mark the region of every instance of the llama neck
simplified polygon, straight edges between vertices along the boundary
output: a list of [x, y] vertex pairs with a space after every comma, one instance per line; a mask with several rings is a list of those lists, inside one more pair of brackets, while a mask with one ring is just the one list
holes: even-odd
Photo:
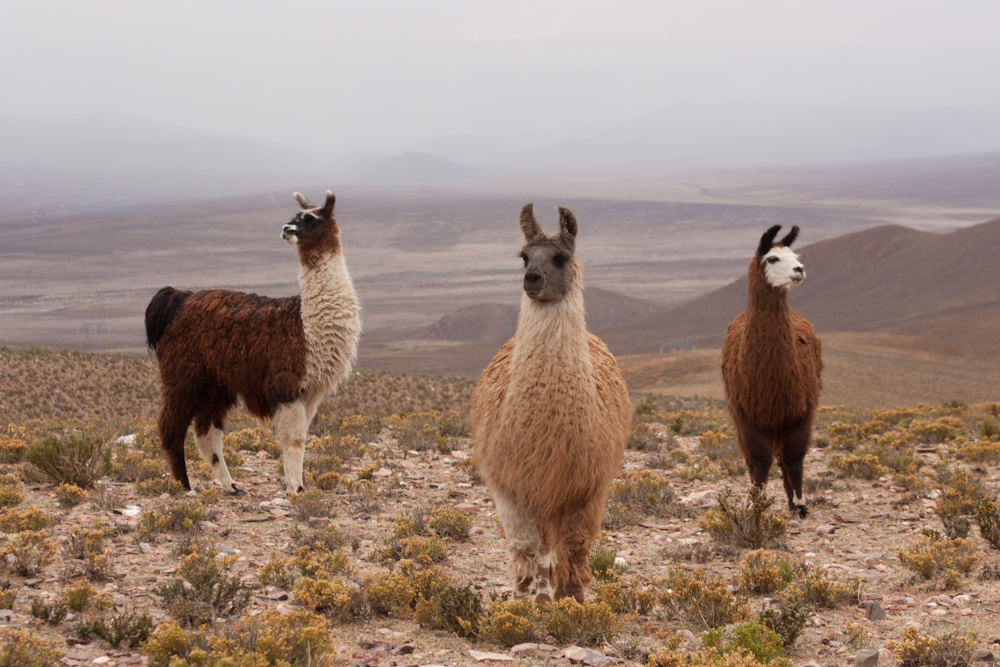
[[300, 281], [301, 315], [307, 350], [306, 371], [303, 387], [324, 392], [346, 378], [349, 374], [356, 355], [357, 343], [361, 330], [358, 300], [342, 252], [328, 254], [319, 261], [300, 266]]
[[756, 373], [783, 373], [785, 368], [796, 365], [796, 354], [795, 335], [787, 288], [775, 288], [769, 285], [755, 259], [748, 274], [747, 305], [745, 313], [745, 331], [744, 362], [756, 367]]
[[538, 303], [523, 294], [512, 358], [512, 365], [518, 369], [521, 379], [530, 384], [559, 379], [553, 376], [553, 369], [560, 368], [559, 376], [570, 375], [568, 369], [580, 368], [589, 377], [591, 365], [586, 327], [582, 285], [577, 281], [561, 301], [550, 303]]

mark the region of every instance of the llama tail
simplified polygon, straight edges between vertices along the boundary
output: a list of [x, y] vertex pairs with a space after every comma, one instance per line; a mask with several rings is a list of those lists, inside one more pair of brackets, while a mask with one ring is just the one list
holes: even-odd
[[147, 307], [145, 314], [145, 326], [147, 343], [150, 350], [155, 351], [157, 346], [161, 339], [165, 330], [179, 309], [193, 292], [187, 291], [182, 291], [169, 287], [164, 287], [157, 292]]

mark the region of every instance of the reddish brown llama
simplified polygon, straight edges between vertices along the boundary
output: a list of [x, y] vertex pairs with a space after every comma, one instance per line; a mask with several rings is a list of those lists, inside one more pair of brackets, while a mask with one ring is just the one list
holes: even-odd
[[307, 430], [322, 399], [334, 391], [350, 374], [361, 330], [358, 301], [343, 257], [339, 229], [333, 217], [335, 197], [329, 190], [324, 207], [313, 206], [298, 193], [294, 193], [302, 208], [282, 229], [282, 238], [297, 246], [300, 263], [300, 296], [273, 298], [226, 290], [180, 291], [168, 286], [158, 292], [147, 307], [145, 319], [148, 346], [156, 353], [162, 381], [162, 407], [157, 426], [172, 476], [190, 490], [184, 455], [184, 441], [189, 424], [194, 420], [196, 444], [202, 457], [210, 464], [215, 479], [230, 493], [239, 494], [223, 457], [223, 425], [228, 411], [241, 399], [252, 416], [271, 419], [282, 451], [287, 493], [302, 491], [302, 467]]
[[739, 446], [745, 460], [751, 481], [760, 488], [766, 484], [773, 458], [780, 466], [790, 511], [801, 518], [808, 514], [802, 489], [803, 461], [810, 446], [816, 410], [822, 387], [821, 374], [823, 370], [821, 343], [809, 322], [795, 313], [789, 306], [788, 287], [805, 279], [804, 268], [790, 247], [800, 231], [796, 225], [780, 242], [773, 242], [781, 226], [775, 225], [763, 235], [748, 271], [746, 309], [728, 327], [723, 348], [722, 371], [729, 411], [736, 425]]
[[520, 226], [526, 241], [521, 253], [525, 264], [524, 287], [516, 334], [500, 350], [480, 378], [473, 397], [472, 418], [476, 461], [495, 502], [496, 510], [512, 552], [509, 566], [517, 595], [533, 595], [538, 602], [572, 596], [583, 602], [585, 586], [592, 580], [587, 556], [599, 533], [610, 484], [623, 463], [632, 410], [629, 395], [615, 361], [600, 339], [586, 331], [583, 297], [583, 268], [574, 255], [577, 223], [570, 209], [559, 207], [560, 232], [552, 237], [544, 233], [534, 218], [532, 205], [527, 203], [521, 211]]

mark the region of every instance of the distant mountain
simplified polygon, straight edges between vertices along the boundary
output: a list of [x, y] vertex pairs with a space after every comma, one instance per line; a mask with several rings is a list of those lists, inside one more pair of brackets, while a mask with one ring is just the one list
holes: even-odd
[[401, 184], [446, 182], [471, 178], [482, 174], [483, 170], [466, 166], [439, 156], [421, 152], [406, 152], [380, 161], [374, 164], [364, 180], [371, 183], [388, 184], [392, 183]]
[[[515, 334], [519, 308], [500, 304], [477, 304], [446, 315], [428, 328], [419, 330], [411, 337], [424, 337], [434, 339], [460, 341], [506, 341]], [[598, 288], [586, 287], [585, 291], [586, 319], [589, 330], [596, 331], [628, 323], [661, 311], [662, 306]]]
[[253, 194], [275, 188], [296, 189], [329, 182], [330, 170], [324, 161], [310, 153], [247, 138], [210, 134], [150, 121], [82, 116], [39, 118], [1, 118], [0, 125], [0, 208], [5, 213], [42, 209], [53, 202], [68, 207], [230, 196]]
[[[805, 282], [791, 289], [791, 307], [812, 322], [817, 331], [875, 332], [911, 335], [976, 346], [1000, 346], [1000, 247], [1000, 218], [945, 234], [926, 233], [895, 225], [882, 226], [802, 247], [799, 252], [807, 274]], [[602, 332], [602, 336], [615, 354], [658, 352], [662, 341], [690, 338], [700, 347], [720, 347], [727, 325], [746, 307], [746, 280], [745, 276], [719, 289], [663, 313]], [[752, 251], [757, 239], [748, 239], [748, 258]]]

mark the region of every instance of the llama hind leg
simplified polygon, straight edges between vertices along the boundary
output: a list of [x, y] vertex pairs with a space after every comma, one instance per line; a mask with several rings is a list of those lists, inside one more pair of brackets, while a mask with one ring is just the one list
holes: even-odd
[[224, 458], [223, 445], [223, 434], [221, 422], [215, 424], [209, 419], [198, 418], [195, 425], [195, 441], [201, 456], [211, 468], [214, 479], [218, 481], [226, 492], [236, 496], [243, 496], [245, 492], [237, 488], [231, 476]]
[[281, 404], [276, 411], [274, 419], [274, 428], [282, 452], [287, 494], [291, 495], [303, 491], [303, 465], [305, 444], [308, 433], [309, 420], [306, 407], [300, 400], [289, 403]]
[[738, 426], [738, 441], [739, 447], [744, 457], [751, 483], [759, 487], [765, 487], [767, 483], [774, 456], [774, 448], [772, 440], [748, 424]]
[[186, 467], [184, 445], [188, 426], [193, 417], [182, 399], [165, 395], [158, 421], [158, 430], [160, 437], [161, 446], [164, 451], [168, 466], [173, 478], [180, 482], [187, 491], [191, 489]]

